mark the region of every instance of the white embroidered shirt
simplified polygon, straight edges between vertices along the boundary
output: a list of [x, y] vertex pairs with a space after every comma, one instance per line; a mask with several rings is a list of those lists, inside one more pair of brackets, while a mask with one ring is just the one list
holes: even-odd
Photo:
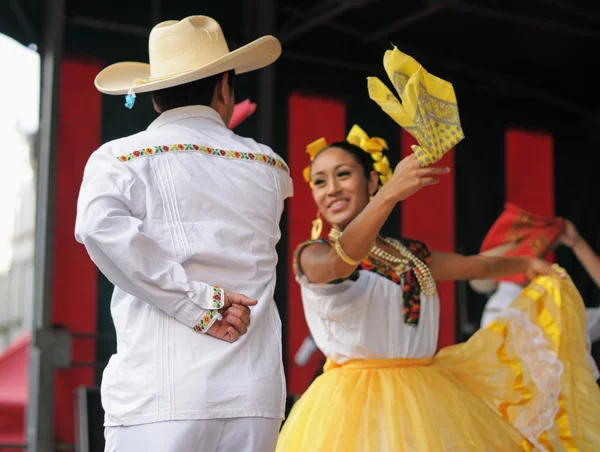
[[[105, 425], [128, 425], [168, 420], [240, 417], [252, 416], [282, 418], [284, 414], [285, 384], [282, 362], [281, 323], [274, 300], [277, 256], [275, 247], [280, 238], [279, 222], [286, 198], [292, 195], [293, 189], [287, 166], [270, 148], [239, 136], [227, 128], [217, 113], [208, 107], [195, 106], [175, 109], [163, 113], [143, 132], [107, 143], [92, 154], [86, 167], [78, 201], [76, 235], [98, 267], [115, 286], [111, 304], [111, 312], [117, 335], [117, 352], [111, 358], [102, 378], [102, 401], [106, 414]], [[247, 334], [231, 345], [204, 333], [218, 317], [217, 311], [222, 305], [223, 289], [259, 300], [251, 313], [252, 322]]]

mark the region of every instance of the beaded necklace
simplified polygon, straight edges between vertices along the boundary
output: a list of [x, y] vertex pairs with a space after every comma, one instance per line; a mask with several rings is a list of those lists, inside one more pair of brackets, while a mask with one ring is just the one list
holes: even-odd
[[[386, 261], [396, 267], [402, 264], [406, 264], [407, 261], [412, 263], [422, 293], [429, 296], [436, 294], [437, 291], [435, 282], [427, 265], [422, 261], [398, 240], [385, 237], [378, 236], [377, 237], [382, 241], [397, 251], [402, 257], [396, 256], [388, 252], [377, 246], [376, 242], [371, 246], [370, 253], [377, 257]], [[342, 232], [335, 228], [332, 228], [329, 234], [329, 238], [333, 241], [338, 241], [342, 234]]]

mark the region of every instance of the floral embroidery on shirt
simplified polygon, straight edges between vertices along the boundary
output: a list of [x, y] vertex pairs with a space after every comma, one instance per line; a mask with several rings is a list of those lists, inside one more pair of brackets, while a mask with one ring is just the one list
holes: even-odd
[[432, 260], [431, 257], [431, 253], [429, 249], [425, 243], [416, 240], [410, 239], [401, 239], [401, 242], [419, 259], [426, 264], [430, 264]]
[[400, 264], [395, 267], [391, 266], [383, 261], [376, 258], [370, 255], [366, 255], [361, 261], [360, 265], [361, 269], [374, 272], [384, 277], [397, 284], [401, 284], [401, 277], [402, 273], [410, 269], [410, 262]]
[[182, 151], [195, 151], [200, 152], [206, 155], [235, 159], [252, 161], [256, 161], [284, 171], [289, 174], [289, 169], [283, 161], [261, 153], [244, 152], [229, 150], [224, 150], [193, 144], [172, 144], [149, 147], [143, 149], [135, 150], [128, 154], [117, 157], [118, 160], [125, 162], [133, 160], [140, 157], [163, 153]]
[[[394, 283], [402, 286], [403, 295], [403, 309], [404, 323], [408, 325], [418, 325], [420, 313], [421, 301], [421, 288], [415, 272], [418, 271], [409, 260], [396, 266], [391, 265], [382, 260], [370, 255], [366, 255], [361, 261], [358, 268], [348, 279], [355, 281], [358, 279], [358, 271], [363, 270], [376, 273], [384, 277]], [[422, 242], [410, 239], [400, 239], [401, 243], [423, 262], [426, 264], [431, 264], [431, 253], [428, 247]], [[301, 275], [301, 269], [299, 265], [299, 257], [302, 250], [307, 246], [314, 243], [319, 243], [333, 245], [330, 240], [321, 238], [317, 240], [310, 240], [305, 242], [298, 246], [294, 255], [293, 264], [293, 268], [296, 275]], [[341, 282], [343, 280], [331, 281], [332, 284]]]
[[223, 289], [217, 286], [213, 286], [212, 289], [212, 304], [213, 308], [217, 309], [221, 309], [223, 307], [224, 301], [224, 296]]
[[219, 312], [215, 310], [207, 310], [198, 323], [194, 326], [194, 330], [201, 333], [206, 333], [208, 330], [216, 320], [220, 320], [221, 316]]
[[[403, 311], [405, 324], [417, 326], [419, 322], [421, 302], [421, 288], [416, 273], [420, 270], [416, 268], [411, 263], [409, 271], [403, 272], [403, 293], [404, 307]], [[420, 260], [428, 266], [431, 262], [431, 253], [428, 247], [422, 242], [410, 239], [401, 239], [402, 244], [407, 248]]]
[[224, 306], [224, 293], [223, 289], [218, 286], [212, 286], [211, 291], [211, 296], [210, 303], [213, 309], [209, 309], [202, 317], [200, 321], [194, 326], [194, 330], [198, 332], [205, 333], [216, 320], [220, 320], [222, 317], [218, 311], [220, 309]]
[[416, 269], [412, 268], [410, 270], [403, 274], [403, 307], [404, 323], [408, 325], [418, 325], [420, 315], [421, 299], [421, 288], [415, 274]]
[[414, 268], [411, 262], [407, 261], [395, 266], [389, 264], [372, 256], [368, 255], [363, 258], [360, 265], [361, 269], [374, 272], [384, 277], [394, 283], [402, 286], [403, 294], [403, 309], [404, 323], [408, 325], [418, 325], [420, 310], [420, 296], [421, 288], [414, 272], [419, 270]]

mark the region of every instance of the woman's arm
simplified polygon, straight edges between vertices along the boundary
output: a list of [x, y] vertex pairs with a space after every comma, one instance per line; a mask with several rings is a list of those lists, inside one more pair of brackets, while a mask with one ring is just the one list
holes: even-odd
[[437, 281], [483, 279], [492, 279], [519, 274], [524, 274], [531, 280], [540, 275], [551, 274], [552, 270], [551, 265], [542, 260], [525, 257], [509, 257], [511, 258], [485, 256], [481, 255], [465, 256], [458, 254], [434, 251], [432, 254], [432, 261], [429, 267], [433, 277]]
[[582, 265], [599, 288], [600, 286], [600, 258], [582, 237], [572, 248], [573, 251]]
[[585, 239], [582, 238], [572, 222], [566, 220], [566, 229], [563, 235], [559, 239], [560, 242], [572, 249], [577, 258], [598, 287], [600, 287], [600, 258], [590, 246]]
[[[340, 244], [347, 255], [358, 260], [368, 252], [376, 236], [396, 204], [394, 200], [389, 198], [380, 192], [373, 199], [365, 208], [345, 229]], [[349, 277], [355, 270], [357, 266], [349, 265], [340, 258], [334, 248], [324, 244], [316, 243], [303, 248], [299, 257], [299, 262], [303, 273], [312, 283], [327, 283], [335, 280]]]
[[[415, 193], [425, 186], [437, 183], [437, 175], [449, 173], [449, 168], [431, 167], [421, 168], [416, 160], [416, 156], [413, 154], [400, 162], [396, 168], [391, 179], [380, 189], [368, 204], [348, 225], [345, 229], [339, 243], [347, 256], [357, 261], [367, 254], [381, 228], [397, 203]], [[335, 280], [349, 277], [355, 271], [356, 266], [344, 262], [333, 248], [323, 244], [314, 244], [306, 247], [301, 253], [298, 261], [305, 276], [313, 283], [327, 283]]]

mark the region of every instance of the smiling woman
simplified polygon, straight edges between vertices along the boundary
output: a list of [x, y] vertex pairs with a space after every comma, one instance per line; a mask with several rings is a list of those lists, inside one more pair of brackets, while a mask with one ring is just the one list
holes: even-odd
[[[311, 181], [313, 188], [313, 196], [319, 210], [325, 217], [330, 224], [337, 224], [343, 228], [356, 216], [368, 202], [370, 196], [374, 195], [378, 187], [379, 179], [377, 172], [373, 170], [372, 165], [367, 154], [357, 146], [344, 142], [339, 142], [331, 145], [311, 163]], [[344, 188], [351, 191], [351, 193], [345, 193]]]
[[[600, 428], [587, 420], [600, 417], [600, 395], [588, 363], [584, 337], [576, 326], [584, 315], [582, 299], [564, 272], [536, 259], [469, 256], [431, 251], [425, 243], [410, 239], [379, 236], [379, 231], [397, 203], [435, 183], [450, 172], [448, 168], [432, 166], [422, 167], [414, 154], [401, 161], [392, 175], [383, 163], [384, 140], [371, 138], [365, 135], [356, 145], [348, 141], [329, 144], [320, 139], [306, 147], [312, 162], [305, 172], [318, 212], [332, 227], [327, 239], [315, 238], [298, 246], [293, 265], [301, 289], [304, 312], [313, 340], [328, 359], [323, 372], [292, 409], [279, 438], [277, 452], [305, 450], [340, 452], [371, 450], [500, 450], [507, 451], [560, 449], [563, 442], [577, 443], [580, 450], [591, 450], [600, 444]], [[466, 343], [443, 349], [437, 354], [440, 308], [436, 281], [469, 279], [476, 276], [496, 277], [523, 273], [535, 280], [529, 288], [493, 326], [479, 331]], [[557, 328], [568, 335], [572, 346], [568, 358], [549, 335]], [[559, 412], [559, 397], [568, 398], [587, 414]], [[562, 373], [578, 377], [578, 383], [561, 383]], [[553, 312], [553, 323], [538, 317], [539, 312]], [[571, 392], [572, 384], [585, 388], [587, 392]], [[570, 431], [557, 431], [557, 425], [570, 425]]]
[[[375, 166], [369, 152], [349, 142], [339, 142], [327, 146], [315, 153], [310, 166], [310, 180], [313, 198], [318, 208], [319, 212], [336, 231], [342, 231], [353, 239], [336, 240], [337, 246], [331, 247], [317, 243], [303, 250], [301, 259], [311, 263], [307, 265], [301, 262], [305, 272], [311, 281], [325, 283], [349, 276], [355, 269], [357, 262], [351, 256], [365, 256], [374, 241], [385, 251], [394, 253], [392, 247], [376, 236], [385, 221], [396, 204], [426, 186], [437, 183], [437, 176], [449, 173], [449, 169], [436, 167], [420, 168], [414, 155], [404, 160], [399, 164], [395, 173], [385, 185], [379, 189], [381, 179], [385, 180]], [[363, 145], [368, 149], [368, 139]], [[382, 169], [387, 173], [385, 164]], [[340, 259], [341, 252], [345, 258]]]

